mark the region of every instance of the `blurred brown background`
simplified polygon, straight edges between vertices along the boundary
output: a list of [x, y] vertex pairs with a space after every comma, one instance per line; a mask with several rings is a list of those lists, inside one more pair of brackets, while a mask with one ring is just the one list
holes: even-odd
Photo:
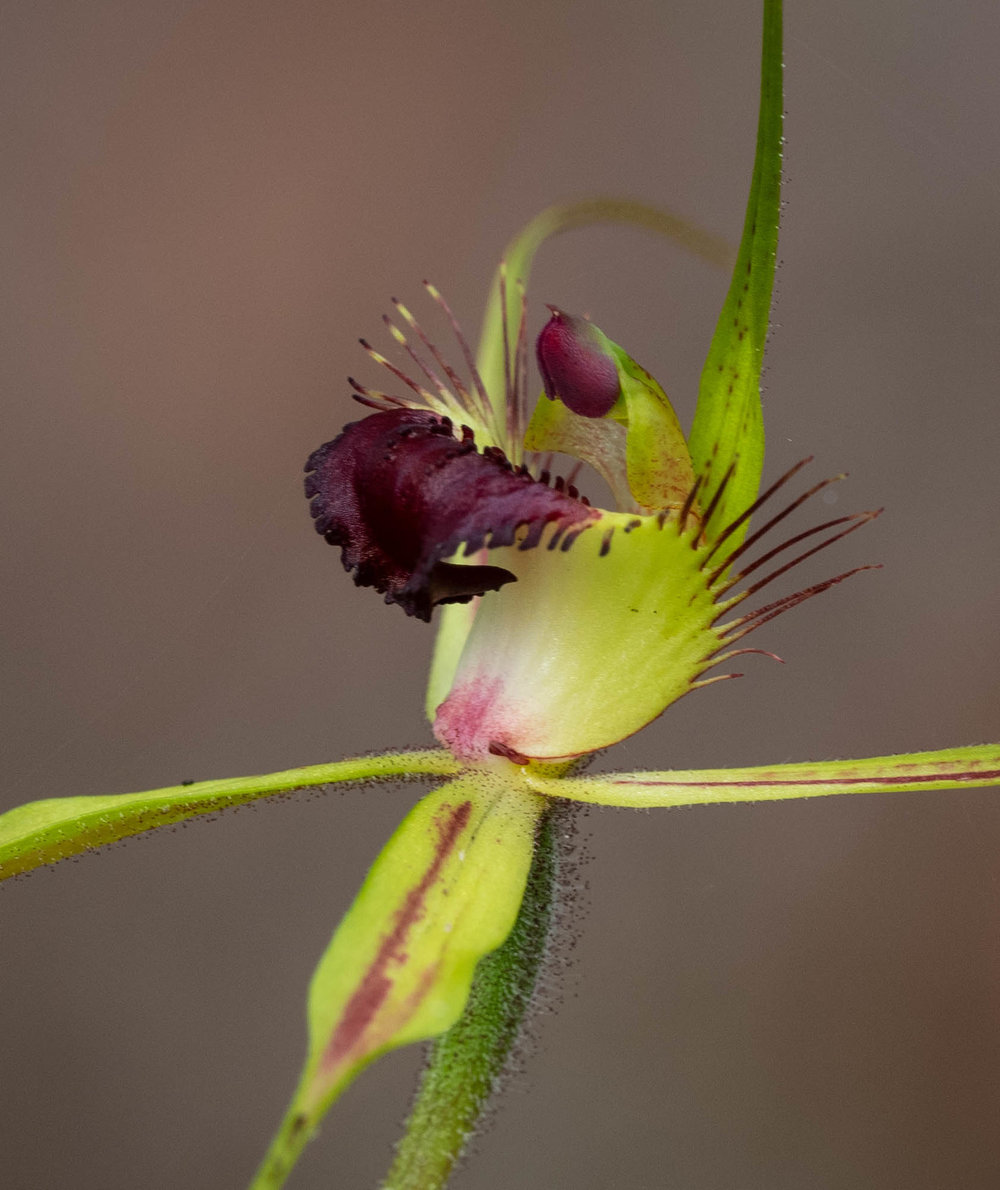
[[[395, 294], [421, 309], [420, 280], [432, 277], [474, 334], [489, 274], [508, 235], [549, 201], [612, 191], [662, 203], [735, 240], [739, 235], [755, 126], [759, 6], [725, 0], [600, 3], [163, 2], [34, 0], [5, 7], [6, 162], [4, 520], [6, 533], [3, 807], [43, 796], [117, 791], [282, 767], [429, 739], [420, 711], [431, 632], [352, 586], [310, 525], [299, 479], [305, 455], [354, 415], [343, 376], [379, 381], [357, 347]], [[535, 1044], [457, 1187], [689, 1190], [977, 1190], [1000, 1185], [1000, 801], [993, 791], [648, 813], [596, 812], [581, 820], [588, 890], [570, 974], [537, 1023]], [[770, 474], [815, 451], [814, 476], [850, 469], [837, 509], [888, 506], [882, 519], [799, 575], [801, 584], [866, 560], [885, 563], [758, 634], [788, 665], [748, 658], [747, 678], [695, 694], [601, 762], [610, 767], [713, 766], [910, 750], [1000, 738], [998, 499], [1000, 13], [992, 2], [809, 3], [787, 12], [787, 206], [766, 392]], [[304, 984], [341, 911], [415, 791], [386, 789], [299, 799], [135, 842], [1, 889], [0, 1147], [5, 1188], [241, 1188], [291, 1093], [303, 1047]], [[545, 300], [588, 313], [665, 383], [687, 419], [725, 277], [638, 232], [604, 230], [567, 236], [543, 250], [533, 291], [533, 333]], [[373, 1186], [386, 1166], [419, 1056], [410, 1050], [379, 1062], [337, 1107], [291, 1184], [298, 1189]]]

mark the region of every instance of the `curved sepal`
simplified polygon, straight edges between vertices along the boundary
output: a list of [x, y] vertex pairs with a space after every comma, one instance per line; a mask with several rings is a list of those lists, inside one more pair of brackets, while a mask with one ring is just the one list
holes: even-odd
[[[735, 470], [722, 496], [719, 511], [723, 524], [733, 519], [756, 499], [765, 448], [760, 393], [760, 378], [769, 318], [777, 248], [782, 148], [782, 0], [765, 0], [759, 117], [755, 160], [741, 243], [730, 286], [713, 338], [701, 378], [698, 401], [689, 441], [695, 472], [707, 476], [702, 495], [705, 503], [711, 500], [731, 467]], [[744, 524], [735, 536], [735, 545], [747, 530]]]
[[66, 797], [40, 800], [11, 809], [0, 816], [0, 880], [154, 829], [298, 789], [340, 782], [360, 782], [401, 775], [449, 775], [458, 771], [458, 764], [448, 752], [429, 750], [378, 755], [286, 770], [271, 774], [197, 782], [138, 793], [101, 796]]
[[308, 1001], [309, 1047], [302, 1077], [285, 1119], [253, 1185], [259, 1189], [280, 1185], [324, 1113], [349, 1082], [372, 1060], [390, 1049], [445, 1033], [461, 1016], [478, 960], [502, 944], [515, 923], [531, 864], [535, 830], [546, 802], [522, 787], [513, 787], [492, 774], [477, 772], [461, 777], [424, 798], [406, 818], [373, 865], [355, 901], [333, 937], [312, 978]]
[[646, 808], [728, 802], [757, 802], [854, 793], [909, 792], [1000, 785], [1000, 743], [854, 760], [782, 764], [738, 769], [621, 773], [601, 776], [558, 779], [525, 770], [525, 780], [540, 793], [595, 804], [624, 807]]
[[532, 1006], [551, 943], [561, 871], [559, 839], [565, 829], [557, 802], [549, 802], [538, 826], [533, 860], [518, 918], [505, 943], [479, 963], [463, 1015], [455, 1025], [431, 1045], [409, 1121], [397, 1147], [392, 1167], [383, 1184], [383, 1190], [442, 1190], [461, 1157], [500, 1082]]

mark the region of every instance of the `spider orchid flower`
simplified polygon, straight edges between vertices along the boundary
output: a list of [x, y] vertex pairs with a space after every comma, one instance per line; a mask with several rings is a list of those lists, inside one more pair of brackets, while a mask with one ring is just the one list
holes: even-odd
[[[410, 396], [389, 396], [353, 382], [361, 401], [378, 409], [311, 455], [306, 485], [317, 530], [340, 550], [358, 585], [373, 587], [412, 616], [429, 620], [434, 606], [475, 602], [464, 618], [465, 638], [448, 691], [434, 709], [433, 732], [458, 760], [475, 764], [497, 755], [523, 764], [583, 757], [639, 730], [685, 692], [719, 679], [704, 676], [712, 667], [750, 650], [733, 646], [759, 625], [842, 579], [843, 574], [743, 613], [743, 603], [801, 561], [866, 523], [875, 513], [839, 517], [764, 548], [788, 515], [829, 480], [773, 511], [760, 530], [744, 535], [751, 514], [769, 512], [798, 466], [738, 512], [726, 496], [740, 463], [728, 458], [715, 485], [703, 459], [697, 466], [661, 385], [595, 326], [554, 309], [538, 339], [537, 354], [546, 392], [529, 423], [526, 418], [524, 319], [519, 320], [514, 360], [507, 355], [505, 416], [497, 419], [476, 365], [466, 386], [404, 307], [395, 303], [417, 346], [396, 325], [389, 324], [426, 379], [427, 388], [371, 352], [410, 388]], [[548, 459], [557, 451], [599, 471], [615, 498], [612, 510], [593, 507], [566, 478], [551, 478]], [[786, 552], [809, 539], [807, 547], [789, 560]], [[762, 556], [744, 561], [758, 545]]]
[[[778, 236], [781, 109], [781, 0], [765, 0], [760, 121], [747, 216], [731, 282], [703, 372], [693, 424], [686, 437], [661, 385], [592, 323], [552, 307], [535, 348], [544, 391], [529, 417], [526, 291], [534, 253], [551, 234], [596, 221], [624, 221], [667, 233], [714, 260], [720, 244], [673, 217], [631, 202], [597, 201], [552, 208], [513, 241], [491, 289], [478, 356], [474, 356], [439, 292], [427, 287], [455, 331], [463, 365], [454, 368], [403, 304], [386, 325], [410, 361], [404, 369], [364, 343], [395, 380], [388, 393], [350, 382], [367, 413], [309, 456], [306, 485], [316, 529], [337, 548], [353, 578], [418, 620], [440, 620], [426, 707], [439, 748], [321, 764], [274, 774], [205, 782], [136, 794], [48, 799], [0, 814], [0, 880], [142, 831], [305, 787], [403, 777], [445, 781], [411, 810], [376, 861], [318, 965], [308, 995], [308, 1049], [298, 1089], [252, 1186], [280, 1187], [332, 1101], [374, 1058], [405, 1043], [436, 1038], [413, 1114], [385, 1186], [393, 1190], [443, 1187], [509, 1053], [534, 988], [552, 918], [559, 854], [555, 817], [570, 802], [645, 807], [1000, 784], [1000, 744], [868, 759], [741, 769], [586, 775], [587, 757], [639, 730], [686, 693], [724, 677], [711, 669], [753, 649], [741, 643], [757, 628], [860, 569], [775, 597], [759, 594], [804, 560], [867, 523], [874, 511], [839, 517], [786, 536], [785, 519], [832, 480], [790, 496], [802, 463], [759, 492], [764, 445], [759, 388]], [[588, 502], [575, 485], [584, 465], [605, 482], [608, 508]], [[554, 455], [577, 461], [553, 479]]]

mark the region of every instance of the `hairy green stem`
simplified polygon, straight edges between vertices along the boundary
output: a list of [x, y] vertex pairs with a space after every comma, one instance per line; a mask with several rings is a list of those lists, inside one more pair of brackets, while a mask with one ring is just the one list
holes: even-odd
[[523, 902], [513, 930], [504, 944], [480, 962], [464, 1013], [452, 1029], [431, 1044], [414, 1105], [382, 1190], [440, 1190], [446, 1185], [498, 1083], [518, 1037], [538, 981], [553, 918], [558, 870], [557, 830], [560, 811], [548, 809], [539, 823], [535, 852]]

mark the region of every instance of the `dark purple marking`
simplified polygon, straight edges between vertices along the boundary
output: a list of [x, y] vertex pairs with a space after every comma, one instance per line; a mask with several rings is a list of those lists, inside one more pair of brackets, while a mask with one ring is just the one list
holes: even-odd
[[549, 305], [552, 316], [538, 336], [536, 347], [537, 359], [546, 394], [551, 399], [559, 399], [572, 411], [583, 417], [603, 418], [616, 403], [621, 392], [617, 369], [614, 360], [605, 352], [592, 325], [584, 319], [567, 314]]
[[[702, 520], [703, 529], [707, 529], [723, 495], [735, 471], [736, 463], [734, 462], [729, 465], [704, 512]], [[697, 548], [699, 538], [695, 537], [691, 541], [692, 548]]]
[[[884, 777], [868, 776], [829, 778], [737, 780], [729, 781], [640, 781], [618, 780], [613, 784], [630, 785], [669, 786], [683, 788], [752, 788], [834, 785], [840, 786], [857, 785], [891, 785], [905, 783], [913, 784], [926, 783], [943, 780], [973, 783], [980, 781], [990, 781], [1000, 778], [1000, 769], [959, 772], [948, 772], [890, 776]], [[944, 766], [949, 762], [939, 762]]]
[[[750, 612], [731, 623], [723, 640], [724, 644], [731, 644], [773, 619], [801, 603], [864, 571], [879, 569], [880, 566], [865, 565], [857, 567], [797, 592]], [[723, 609], [712, 622], [713, 627], [725, 613]]]
[[444, 561], [464, 545], [466, 556], [485, 548], [513, 545], [519, 527], [531, 526], [520, 548], [536, 547], [549, 523], [562, 528], [595, 520], [598, 514], [580, 500], [547, 487], [511, 465], [499, 449], [490, 447], [478, 452], [470, 431], [456, 439], [449, 421], [421, 409], [378, 412], [347, 426], [339, 436], [321, 447], [309, 457], [305, 487], [317, 531], [342, 550], [343, 562], [359, 586], [371, 586], [415, 617], [428, 621], [437, 603], [465, 602], [516, 579], [506, 568], [484, 564], [461, 565]]
[[507, 759], [518, 765], [525, 765], [529, 763], [529, 758], [511, 747], [497, 740], [492, 740], [487, 747], [490, 754], [502, 757]]
[[[361, 1051], [365, 1037], [393, 987], [393, 979], [388, 970], [391, 964], [406, 961], [405, 945], [410, 931], [423, 915], [427, 893], [437, 879], [445, 862], [471, 817], [472, 803], [467, 801], [455, 807], [443, 806], [440, 815], [435, 818], [438, 840], [433, 858], [417, 884], [411, 888], [396, 915], [392, 929], [383, 938], [376, 955], [355, 992], [347, 1004], [320, 1062], [320, 1071], [327, 1074], [339, 1066], [352, 1054]], [[431, 973], [427, 973], [418, 990], [426, 991]]]

